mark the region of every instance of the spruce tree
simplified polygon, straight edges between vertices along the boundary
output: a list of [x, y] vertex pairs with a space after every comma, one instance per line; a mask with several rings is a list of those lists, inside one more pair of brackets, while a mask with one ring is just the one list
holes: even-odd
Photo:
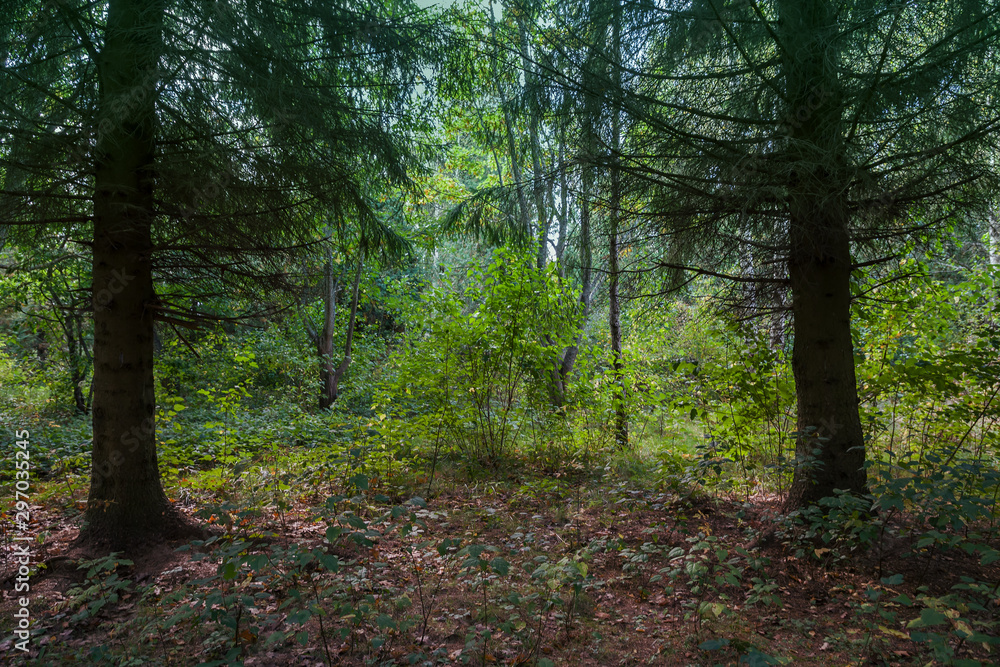
[[322, 0], [216, 0], [106, 0], [102, 2], [13, 0], [0, 18], [0, 180], [0, 224], [29, 226], [68, 236], [93, 251], [92, 293], [95, 324], [92, 476], [82, 540], [119, 550], [191, 530], [164, 495], [157, 467], [153, 370], [153, 327], [156, 320], [189, 327], [201, 317], [188, 292], [170, 287], [178, 282], [212, 284], [212, 291], [253, 290], [282, 283], [289, 254], [309, 243], [321, 213], [336, 224], [359, 226], [370, 240], [385, 234], [366, 193], [365, 179], [404, 185], [412, 158], [404, 109], [422, 75], [421, 49], [428, 53], [437, 39], [430, 19], [406, 1], [329, 3]]

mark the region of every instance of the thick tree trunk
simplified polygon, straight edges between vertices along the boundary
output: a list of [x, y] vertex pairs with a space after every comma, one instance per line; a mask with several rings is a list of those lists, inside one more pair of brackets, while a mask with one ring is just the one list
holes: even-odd
[[852, 268], [848, 213], [837, 180], [851, 178], [842, 158], [842, 105], [838, 92], [834, 6], [826, 0], [780, 0], [778, 4], [784, 47], [788, 54], [783, 62], [788, 106], [788, 149], [794, 167], [789, 180], [789, 276], [791, 284], [793, 321], [793, 373], [796, 384], [798, 417], [797, 464], [788, 501], [792, 507], [809, 505], [841, 489], [859, 494], [867, 492], [863, 433], [859, 416], [850, 315], [850, 276]]
[[166, 537], [181, 523], [169, 504], [161, 486], [155, 443], [153, 360], [153, 313], [156, 300], [151, 271], [156, 72], [161, 45], [161, 28], [164, 10], [162, 0], [113, 0], [109, 3], [104, 47], [98, 67], [100, 74], [98, 138], [95, 169], [93, 262], [94, 356], [93, 450], [91, 483], [81, 540], [118, 550]]
[[804, 506], [834, 494], [835, 488], [863, 494], [867, 491], [863, 434], [859, 413], [850, 318], [850, 286], [851, 258], [845, 216], [814, 209], [809, 219], [793, 219], [791, 229], [792, 250], [789, 263], [792, 297], [794, 342], [792, 359], [798, 410], [796, 451], [798, 462], [789, 499], [790, 506]]

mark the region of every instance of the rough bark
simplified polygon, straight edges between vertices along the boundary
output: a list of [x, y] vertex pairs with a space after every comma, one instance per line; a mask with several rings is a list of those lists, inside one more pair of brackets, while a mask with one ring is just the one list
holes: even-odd
[[811, 504], [841, 488], [856, 493], [866, 493], [865, 453], [859, 412], [850, 321], [850, 285], [851, 257], [844, 215], [838, 211], [824, 212], [814, 209], [810, 220], [794, 215], [791, 228], [792, 244], [789, 271], [792, 288], [794, 337], [792, 363], [796, 386], [798, 415], [797, 466], [789, 500], [793, 507]]
[[842, 107], [839, 99], [834, 46], [835, 10], [826, 0], [782, 0], [778, 5], [784, 42], [789, 55], [783, 63], [789, 116], [800, 120], [790, 126], [788, 144], [794, 166], [789, 183], [789, 277], [791, 284], [794, 340], [792, 365], [796, 384], [798, 437], [796, 445], [797, 463], [788, 501], [790, 506], [806, 506], [841, 489], [860, 494], [867, 492], [863, 433], [860, 421], [850, 322], [850, 277], [852, 264], [848, 212], [836, 184], [844, 175], [842, 153]]
[[155, 84], [164, 8], [162, 0], [113, 0], [109, 3], [104, 46], [99, 59], [99, 121], [95, 171], [93, 269], [94, 345], [93, 447], [91, 484], [81, 541], [126, 551], [139, 544], [168, 537], [185, 524], [172, 509], [162, 489], [156, 454], [153, 367], [153, 316], [156, 303], [151, 268], [151, 229], [153, 208], [155, 131]]

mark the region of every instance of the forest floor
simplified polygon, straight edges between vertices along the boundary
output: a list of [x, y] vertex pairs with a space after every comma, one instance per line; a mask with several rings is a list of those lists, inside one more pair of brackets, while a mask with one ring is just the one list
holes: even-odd
[[[929, 665], [946, 653], [956, 660], [990, 661], [985, 647], [962, 640], [964, 615], [926, 616], [964, 575], [983, 581], [1000, 581], [1000, 567], [981, 567], [976, 557], [919, 547], [891, 529], [864, 550], [847, 540], [826, 542], [783, 519], [776, 498], [764, 495], [737, 500], [703, 492], [692, 495], [610, 476], [603, 479], [538, 477], [500, 483], [440, 478], [426, 500], [406, 501], [424, 491], [425, 479], [355, 479], [356, 491], [323, 503], [336, 489], [305, 483], [283, 490], [281, 503], [233, 501], [231, 486], [195, 494], [181, 481], [170, 490], [182, 510], [218, 526], [219, 538], [178, 551], [175, 543], [141, 554], [132, 565], [122, 558], [83, 561], [70, 545], [78, 530], [80, 505], [54, 491], [34, 511], [33, 563], [46, 562], [30, 579], [31, 641], [28, 655], [16, 651], [11, 626], [20, 596], [14, 592], [14, 543], [3, 535], [0, 656], [5, 664], [212, 665], [768, 665]], [[915, 643], [907, 626], [921, 616], [938, 634]]]

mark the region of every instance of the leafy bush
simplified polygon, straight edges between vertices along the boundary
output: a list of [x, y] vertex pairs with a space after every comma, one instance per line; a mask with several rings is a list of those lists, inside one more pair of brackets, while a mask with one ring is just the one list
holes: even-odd
[[415, 321], [401, 352], [394, 358], [394, 373], [377, 399], [378, 410], [398, 418], [399, 429], [392, 436], [402, 442], [416, 438], [437, 451], [443, 443], [457, 448], [466, 459], [495, 469], [509, 457], [516, 441], [529, 425], [531, 405], [545, 404], [558, 353], [575, 340], [577, 305], [553, 267], [538, 271], [528, 258], [500, 249], [486, 266], [475, 264], [468, 270], [469, 285], [461, 294], [444, 288], [430, 289], [411, 314]]

